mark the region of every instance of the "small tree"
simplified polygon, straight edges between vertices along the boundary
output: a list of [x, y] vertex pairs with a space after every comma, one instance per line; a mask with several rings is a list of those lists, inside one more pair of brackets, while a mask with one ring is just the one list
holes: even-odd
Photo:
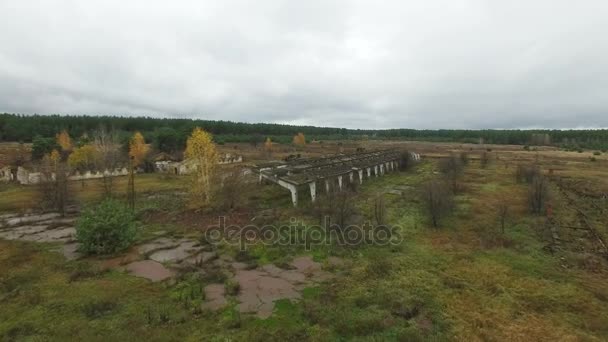
[[467, 166], [469, 162], [469, 156], [467, 152], [461, 152], [459, 155], [460, 160], [462, 165]]
[[72, 141], [66, 129], [56, 135], [56, 140], [57, 144], [61, 147], [61, 151], [62, 157], [65, 160], [72, 151], [73, 150], [73, 146]]
[[306, 140], [304, 134], [301, 132], [294, 136], [293, 140], [293, 144], [297, 146], [303, 146], [306, 144]]
[[533, 179], [529, 187], [528, 196], [529, 207], [532, 213], [537, 214], [542, 214], [545, 206], [547, 202], [549, 195], [549, 187], [547, 178], [542, 175], [536, 175]]
[[130, 140], [129, 145], [129, 156], [133, 158], [133, 166], [136, 167], [140, 166], [143, 162], [145, 158], [149, 151], [149, 147], [145, 142], [143, 135], [139, 132], [135, 132], [135, 133]]
[[[221, 185], [217, 190], [217, 194], [218, 204], [224, 209], [232, 210], [238, 207], [243, 200], [245, 189], [247, 185], [244, 178], [243, 170], [237, 167], [225, 173], [225, 176], [216, 183]], [[220, 177], [216, 175], [216, 179]]]
[[531, 184], [535, 177], [541, 176], [541, 171], [539, 165], [518, 165], [516, 171], [515, 176], [517, 183], [526, 183]]
[[451, 189], [454, 193], [458, 192], [459, 188], [458, 180], [464, 169], [464, 165], [462, 164], [461, 159], [454, 155], [450, 155], [450, 156], [439, 161], [439, 170], [443, 173], [450, 185]]
[[65, 207], [68, 199], [68, 180], [67, 178], [68, 170], [66, 162], [62, 161], [60, 154], [57, 150], [53, 150], [51, 153], [44, 157], [40, 165], [41, 176], [38, 186], [40, 193], [41, 204], [45, 207], [53, 208], [63, 215], [65, 211]]
[[505, 232], [506, 221], [507, 221], [509, 213], [509, 208], [508, 204], [504, 201], [502, 201], [498, 204], [497, 209], [497, 211], [502, 234], [506, 233]]
[[453, 195], [448, 186], [444, 182], [433, 180], [428, 182], [423, 186], [421, 196], [432, 223], [433, 227], [438, 227], [442, 218], [448, 213], [450, 212], [453, 207]]
[[111, 197], [113, 192], [113, 179], [111, 172], [115, 170], [120, 160], [119, 140], [115, 132], [106, 130], [104, 127], [100, 127], [94, 134], [94, 144], [96, 151], [96, 168], [103, 173], [103, 183], [104, 193], [106, 197]]
[[193, 131], [191, 135], [188, 139], [185, 154], [186, 159], [192, 163], [194, 167], [192, 178], [192, 185], [190, 189], [192, 196], [194, 206], [203, 206], [209, 204], [212, 197], [212, 186], [211, 182], [217, 165], [217, 154], [215, 145], [212, 140], [212, 135], [202, 129], [197, 127]]
[[135, 239], [137, 230], [134, 216], [132, 212], [120, 202], [113, 199], [107, 198], [98, 205], [98, 206], [85, 210], [77, 222], [76, 227], [76, 237], [81, 246], [81, 251], [90, 254], [110, 254], [124, 250], [131, 246]]
[[50, 153], [55, 149], [60, 149], [61, 147], [57, 144], [56, 139], [50, 138], [44, 138], [40, 136], [33, 137], [32, 146], [32, 150], [31, 154], [32, 160], [40, 160]]
[[270, 138], [271, 137], [267, 137], [265, 142], [264, 147], [267, 157], [270, 157], [272, 154], [272, 142]]
[[489, 163], [490, 159], [490, 158], [488, 153], [484, 151], [484, 152], [481, 153], [480, 158], [480, 167], [485, 169]]

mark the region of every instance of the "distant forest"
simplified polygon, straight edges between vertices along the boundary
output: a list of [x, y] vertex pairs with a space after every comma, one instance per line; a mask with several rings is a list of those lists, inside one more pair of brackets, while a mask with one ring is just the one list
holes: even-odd
[[114, 130], [126, 139], [136, 131], [140, 131], [148, 142], [153, 142], [160, 151], [175, 151], [183, 148], [187, 137], [194, 128], [198, 126], [212, 133], [216, 142], [220, 144], [228, 142], [248, 142], [257, 144], [269, 137], [275, 142], [291, 143], [293, 136], [300, 132], [304, 133], [307, 141], [318, 140], [351, 140], [374, 139], [410, 140], [446, 142], [479, 143], [530, 145], [554, 145], [572, 149], [583, 148], [603, 150], [608, 149], [608, 129], [596, 130], [459, 130], [441, 129], [437, 130], [397, 129], [369, 130], [260, 123], [246, 123], [226, 121], [183, 119], [167, 119], [144, 117], [90, 116], [30, 115], [8, 114], [0, 114], [0, 141], [32, 142], [36, 138], [50, 138], [65, 128], [72, 137], [79, 137], [92, 132], [100, 127], [104, 127]]

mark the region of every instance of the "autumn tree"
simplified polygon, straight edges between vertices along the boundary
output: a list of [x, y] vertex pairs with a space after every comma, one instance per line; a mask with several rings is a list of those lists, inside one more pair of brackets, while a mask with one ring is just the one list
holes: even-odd
[[96, 151], [95, 146], [89, 144], [79, 147], [75, 148], [68, 158], [68, 163], [71, 168], [76, 169], [82, 172], [93, 169], [95, 164], [96, 155]]
[[192, 185], [190, 189], [195, 206], [201, 206], [209, 204], [212, 196], [212, 180], [217, 164], [217, 151], [212, 139], [212, 135], [201, 128], [196, 127], [188, 139], [185, 153], [185, 157], [190, 164], [193, 165], [192, 176]]
[[[75, 148], [68, 158], [67, 162], [69, 167], [77, 170], [82, 173], [86, 172], [85, 171], [94, 169], [95, 165], [96, 157], [96, 150], [94, 146], [90, 144]], [[81, 182], [82, 187], [86, 186], [85, 185], [85, 179], [82, 177]]]
[[306, 140], [304, 134], [300, 132], [301, 133], [299, 133], [293, 137], [293, 144], [297, 146], [303, 146], [306, 144]]
[[59, 146], [60, 146], [62, 159], [66, 160], [73, 149], [73, 144], [71, 139], [67, 131], [68, 130], [63, 130], [63, 131], [57, 134], [56, 135], [56, 141]]
[[267, 137], [265, 142], [264, 147], [266, 153], [268, 157], [270, 157], [272, 153], [272, 142], [270, 138], [271, 137]]
[[149, 147], [145, 142], [143, 135], [139, 132], [135, 132], [135, 133], [130, 140], [129, 145], [129, 156], [132, 158], [134, 167], [140, 166], [143, 162], [146, 156], [149, 151]]

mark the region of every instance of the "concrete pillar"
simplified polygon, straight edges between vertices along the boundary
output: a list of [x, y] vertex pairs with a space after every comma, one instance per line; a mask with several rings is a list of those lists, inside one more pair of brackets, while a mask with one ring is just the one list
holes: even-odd
[[349, 179], [350, 183], [353, 183], [354, 178], [354, 174], [352, 170], [349, 174]]
[[384, 163], [380, 164], [380, 175], [384, 175], [384, 164], [382, 164]]
[[295, 208], [298, 204], [298, 192], [296, 186], [294, 185], [289, 184], [288, 187], [289, 191], [290, 189], [292, 200], [292, 202]]
[[312, 182], [308, 184], [310, 189], [310, 193], [312, 202], [315, 202], [316, 198], [316, 183], [314, 182]]
[[329, 180], [326, 179], [325, 181], [325, 185], [326, 193], [329, 193], [330, 189]]
[[363, 180], [363, 170], [361, 169], [357, 171], [359, 172], [358, 173], [360, 184], [362, 184]]
[[338, 179], [339, 189], [342, 190], [342, 175], [338, 176]]
[[374, 173], [377, 178], [378, 176], [378, 166], [376, 166], [378, 165], [374, 166]]
[[367, 177], [370, 178], [371, 176], [371, 169], [369, 166], [367, 169]]

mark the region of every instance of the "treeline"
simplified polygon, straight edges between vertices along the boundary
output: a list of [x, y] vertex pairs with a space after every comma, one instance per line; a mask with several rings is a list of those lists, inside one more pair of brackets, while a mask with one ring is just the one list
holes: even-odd
[[337, 140], [382, 139], [475, 143], [531, 145], [546, 145], [551, 144], [571, 148], [608, 149], [608, 130], [451, 130], [447, 129], [431, 130], [403, 129], [370, 130], [260, 123], [246, 123], [216, 120], [180, 119], [167, 119], [143, 117], [90, 116], [36, 115], [6, 114], [0, 114], [0, 141], [11, 141], [32, 142], [35, 137], [50, 138], [65, 129], [74, 137], [87, 135], [102, 126], [117, 131], [120, 136], [129, 137], [136, 131], [140, 131], [148, 141], [153, 141], [159, 149], [165, 151], [183, 149], [187, 137], [195, 127], [202, 127], [213, 134], [217, 143], [240, 142], [262, 143], [267, 136], [276, 142], [290, 143], [294, 135], [303, 132], [307, 140]]

